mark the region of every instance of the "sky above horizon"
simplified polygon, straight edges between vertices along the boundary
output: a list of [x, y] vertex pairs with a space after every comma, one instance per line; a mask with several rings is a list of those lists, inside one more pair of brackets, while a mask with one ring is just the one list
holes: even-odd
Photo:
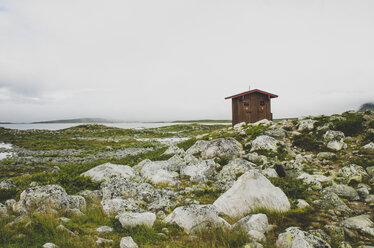
[[0, 0], [0, 121], [22, 122], [87, 117], [98, 117], [123, 120], [158, 121], [200, 119], [231, 119], [231, 101], [223, 99], [228, 96], [255, 88], [276, 94], [280, 97], [272, 100], [272, 110], [274, 118], [340, 113], [349, 110], [357, 110], [361, 104], [374, 101], [374, 1], [370, 0], [224, 0], [140, 0], [136, 1], [120, 0], [101, 1], [91, 0]]

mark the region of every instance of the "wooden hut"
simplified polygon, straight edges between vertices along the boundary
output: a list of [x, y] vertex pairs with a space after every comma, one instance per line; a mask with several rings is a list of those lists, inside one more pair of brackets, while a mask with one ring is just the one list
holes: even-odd
[[279, 96], [267, 92], [256, 89], [252, 90], [241, 93], [231, 96], [224, 98], [227, 99], [232, 99], [232, 125], [234, 125], [241, 122], [252, 123], [256, 122], [260, 120], [265, 119], [272, 120], [271, 105], [271, 98], [276, 98]]

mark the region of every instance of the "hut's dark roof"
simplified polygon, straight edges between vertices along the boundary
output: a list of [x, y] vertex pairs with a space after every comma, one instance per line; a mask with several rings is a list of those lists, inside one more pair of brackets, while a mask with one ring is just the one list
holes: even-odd
[[231, 96], [225, 98], [225, 99], [229, 99], [236, 98], [246, 95], [254, 93], [259, 93], [264, 94], [270, 96], [270, 98], [276, 98], [279, 96], [277, 95], [260, 90], [256, 89], [255, 89], [253, 90], [252, 90], [244, 92]]

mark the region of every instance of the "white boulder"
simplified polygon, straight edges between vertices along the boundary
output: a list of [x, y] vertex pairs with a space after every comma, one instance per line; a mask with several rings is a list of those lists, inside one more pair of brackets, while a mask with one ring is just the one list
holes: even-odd
[[260, 173], [254, 170], [252, 170], [240, 176], [230, 189], [220, 196], [213, 204], [219, 212], [227, 215], [233, 218], [240, 218], [251, 211], [260, 208], [266, 208], [270, 210], [282, 211], [286, 211], [290, 209], [290, 203], [287, 197], [281, 189], [275, 186], [264, 176]]
[[373, 221], [371, 221], [369, 216], [367, 215], [360, 215], [358, 216], [352, 217], [345, 220], [341, 222], [341, 226], [346, 228], [360, 232], [374, 237], [374, 225]]

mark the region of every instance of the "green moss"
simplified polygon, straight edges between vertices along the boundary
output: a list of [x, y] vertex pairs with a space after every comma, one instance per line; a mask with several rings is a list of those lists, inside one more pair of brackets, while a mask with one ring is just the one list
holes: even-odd
[[193, 138], [189, 139], [185, 141], [183, 141], [177, 144], [177, 148], [178, 147], [185, 150], [185, 151], [195, 144], [196, 142], [196, 138]]

